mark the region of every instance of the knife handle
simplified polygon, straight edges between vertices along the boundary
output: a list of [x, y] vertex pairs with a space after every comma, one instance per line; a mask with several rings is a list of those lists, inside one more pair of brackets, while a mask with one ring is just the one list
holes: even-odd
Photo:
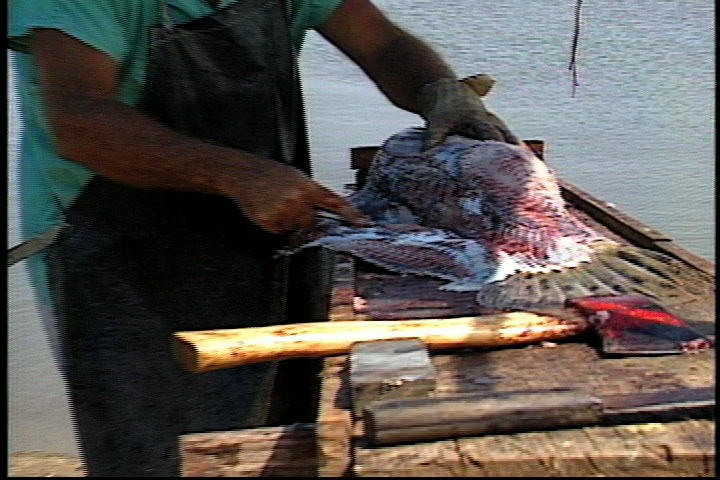
[[587, 323], [583, 318], [564, 319], [525, 312], [508, 312], [491, 315], [437, 319], [398, 320], [386, 321], [349, 321], [304, 323], [217, 330], [176, 332], [173, 336], [173, 349], [176, 360], [189, 372], [198, 373], [252, 363], [304, 357], [315, 357], [348, 353], [354, 343], [365, 341], [419, 338], [431, 349], [467, 347], [494, 347], [529, 343], [568, 337], [583, 332], [587, 327]]

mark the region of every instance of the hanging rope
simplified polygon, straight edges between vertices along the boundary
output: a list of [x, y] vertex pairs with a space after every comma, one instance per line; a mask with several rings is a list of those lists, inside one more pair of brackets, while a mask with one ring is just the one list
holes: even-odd
[[576, 88], [579, 84], [577, 80], [577, 65], [576, 61], [578, 44], [580, 29], [580, 17], [583, 0], [577, 0], [575, 8], [575, 21], [573, 38], [572, 42], [570, 62], [569, 63], [568, 68], [572, 73], [572, 93], [571, 95], [574, 99]]

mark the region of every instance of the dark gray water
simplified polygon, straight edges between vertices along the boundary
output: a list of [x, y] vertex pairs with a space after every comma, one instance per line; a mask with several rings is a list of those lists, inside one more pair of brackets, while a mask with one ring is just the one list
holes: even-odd
[[[572, 99], [568, 63], [573, 24], [574, 0], [509, 0], [490, 2], [478, 0], [376, 0], [395, 21], [429, 41], [446, 57], [461, 76], [487, 72], [498, 80], [486, 103], [523, 139], [543, 138], [549, 145], [549, 162], [562, 177], [677, 240], [680, 245], [714, 261], [714, 3], [706, 0], [615, 0], [611, 2], [584, 2], [578, 61], [580, 86]], [[400, 129], [421, 123], [418, 117], [393, 107], [351, 62], [313, 32], [304, 46], [302, 62], [316, 177], [336, 191], [351, 181], [348, 148], [360, 145], [376, 145]], [[61, 382], [46, 347], [22, 265], [9, 268], [9, 451], [39, 450], [71, 453], [76, 451]], [[17, 116], [10, 108], [10, 160], [9, 243], [18, 241], [14, 177]]]

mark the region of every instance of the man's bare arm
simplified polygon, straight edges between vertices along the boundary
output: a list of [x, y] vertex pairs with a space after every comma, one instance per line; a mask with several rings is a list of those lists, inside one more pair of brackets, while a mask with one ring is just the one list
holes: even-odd
[[419, 39], [399, 28], [390, 21], [368, 0], [345, 0], [318, 30], [331, 42], [356, 62], [394, 104], [409, 111], [420, 114], [427, 122], [425, 149], [439, 144], [451, 132], [482, 140], [495, 140], [518, 143], [517, 139], [499, 117], [487, 111], [480, 97], [469, 86], [458, 81], [451, 67], [430, 47]]
[[457, 78], [452, 69], [435, 51], [420, 39], [404, 31], [393, 23], [368, 0], [345, 0], [318, 30], [326, 38], [359, 65], [393, 103], [402, 108], [415, 113], [419, 113], [418, 94], [423, 86], [442, 78]]
[[219, 193], [217, 179], [227, 170], [225, 166], [233, 162], [251, 161], [250, 157], [232, 150], [208, 144], [186, 137], [142, 114], [139, 110], [116, 101], [117, 89], [118, 67], [111, 57], [57, 30], [43, 29], [35, 31], [32, 37], [31, 49], [38, 67], [47, 113], [59, 152], [63, 156], [86, 166], [94, 171], [117, 181], [134, 186], [169, 188], [207, 193]]
[[308, 178], [297, 169], [250, 153], [211, 144], [180, 134], [145, 115], [137, 109], [116, 101], [118, 67], [111, 57], [59, 31], [51, 29], [34, 30], [31, 42], [31, 51], [37, 64], [49, 120], [60, 154], [120, 183], [147, 188], [164, 188], [224, 195], [233, 199], [250, 218], [268, 231], [277, 232], [294, 229], [312, 224], [316, 206], [332, 210], [355, 220], [361, 217], [346, 201]]

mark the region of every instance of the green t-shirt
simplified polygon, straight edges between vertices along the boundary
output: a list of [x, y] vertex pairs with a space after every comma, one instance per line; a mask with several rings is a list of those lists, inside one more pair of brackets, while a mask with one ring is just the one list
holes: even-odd
[[[78, 163], [62, 158], [57, 151], [43, 111], [43, 104], [37, 75], [31, 55], [27, 54], [28, 35], [33, 28], [51, 28], [60, 30], [109, 55], [118, 63], [120, 71], [118, 101], [135, 106], [140, 98], [147, 61], [147, 47], [150, 27], [162, 23], [161, 0], [12, 0], [9, 7], [9, 46], [17, 52], [13, 57], [21, 115], [21, 131], [19, 184], [21, 236], [25, 241], [62, 223], [62, 210], [68, 207], [94, 174], [90, 170]], [[343, 0], [291, 0], [291, 36], [299, 52], [306, 30], [322, 24]], [[166, 0], [166, 10], [173, 22], [182, 23], [211, 14], [214, 9], [204, 0]], [[29, 263], [30, 278], [36, 289], [45, 290], [46, 281], [44, 255], [35, 255]], [[235, 0], [222, 0], [219, 7], [230, 5]], [[40, 291], [38, 296], [44, 300], [48, 292]]]

